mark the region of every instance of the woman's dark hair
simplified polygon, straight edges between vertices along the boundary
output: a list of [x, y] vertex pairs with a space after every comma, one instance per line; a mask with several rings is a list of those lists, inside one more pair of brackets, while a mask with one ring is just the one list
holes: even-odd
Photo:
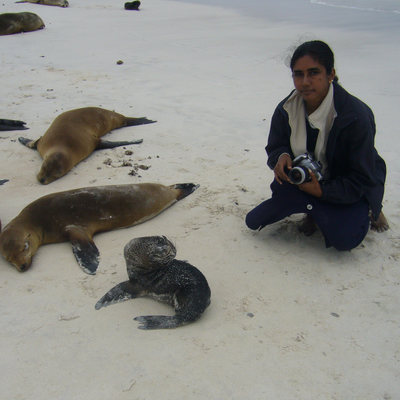
[[317, 40], [309, 41], [304, 43], [297, 47], [292, 56], [290, 63], [290, 67], [292, 71], [297, 60], [302, 57], [308, 55], [316, 61], [325, 67], [329, 75], [334, 67], [334, 55], [332, 51], [329, 46], [325, 43], [321, 41]]

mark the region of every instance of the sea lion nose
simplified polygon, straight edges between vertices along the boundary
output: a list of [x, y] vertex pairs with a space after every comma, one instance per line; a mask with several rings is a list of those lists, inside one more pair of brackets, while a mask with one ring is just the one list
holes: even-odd
[[20, 265], [19, 270], [21, 272], [25, 272], [28, 268], [28, 264], [25, 263], [25, 264]]
[[45, 183], [45, 179], [44, 178], [40, 178], [39, 181], [42, 185], [43, 184]]

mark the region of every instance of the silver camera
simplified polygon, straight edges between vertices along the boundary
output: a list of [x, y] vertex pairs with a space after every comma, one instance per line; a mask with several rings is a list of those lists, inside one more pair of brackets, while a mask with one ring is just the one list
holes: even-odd
[[292, 169], [289, 171], [288, 176], [291, 182], [298, 185], [307, 182], [311, 181], [310, 170], [314, 173], [319, 182], [322, 178], [322, 166], [319, 161], [315, 161], [309, 153], [305, 153], [298, 156], [293, 160], [292, 165]]

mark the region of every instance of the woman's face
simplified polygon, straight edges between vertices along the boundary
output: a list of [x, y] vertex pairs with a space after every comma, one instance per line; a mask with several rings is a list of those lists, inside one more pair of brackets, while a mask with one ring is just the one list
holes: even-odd
[[307, 111], [309, 114], [316, 110], [328, 93], [330, 83], [333, 79], [335, 75], [334, 68], [328, 75], [326, 68], [310, 56], [306, 55], [298, 59], [294, 65], [293, 68], [292, 74], [294, 85], [297, 90], [301, 95], [306, 105]]

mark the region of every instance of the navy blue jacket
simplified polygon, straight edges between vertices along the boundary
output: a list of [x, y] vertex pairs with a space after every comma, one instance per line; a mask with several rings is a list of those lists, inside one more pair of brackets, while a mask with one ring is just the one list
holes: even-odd
[[[320, 182], [322, 191], [321, 200], [339, 204], [351, 204], [365, 198], [368, 202], [375, 220], [381, 211], [386, 173], [386, 166], [384, 161], [379, 155], [374, 146], [375, 132], [375, 125], [374, 116], [370, 108], [364, 103], [350, 94], [334, 81], [334, 105], [337, 115], [329, 135], [326, 149], [327, 167], [329, 174], [329, 178]], [[289, 96], [279, 103], [272, 117], [270, 131], [266, 151], [268, 155], [267, 165], [273, 170], [280, 155], [285, 152], [293, 156], [290, 146], [291, 129], [289, 125], [287, 112], [282, 108]]]

